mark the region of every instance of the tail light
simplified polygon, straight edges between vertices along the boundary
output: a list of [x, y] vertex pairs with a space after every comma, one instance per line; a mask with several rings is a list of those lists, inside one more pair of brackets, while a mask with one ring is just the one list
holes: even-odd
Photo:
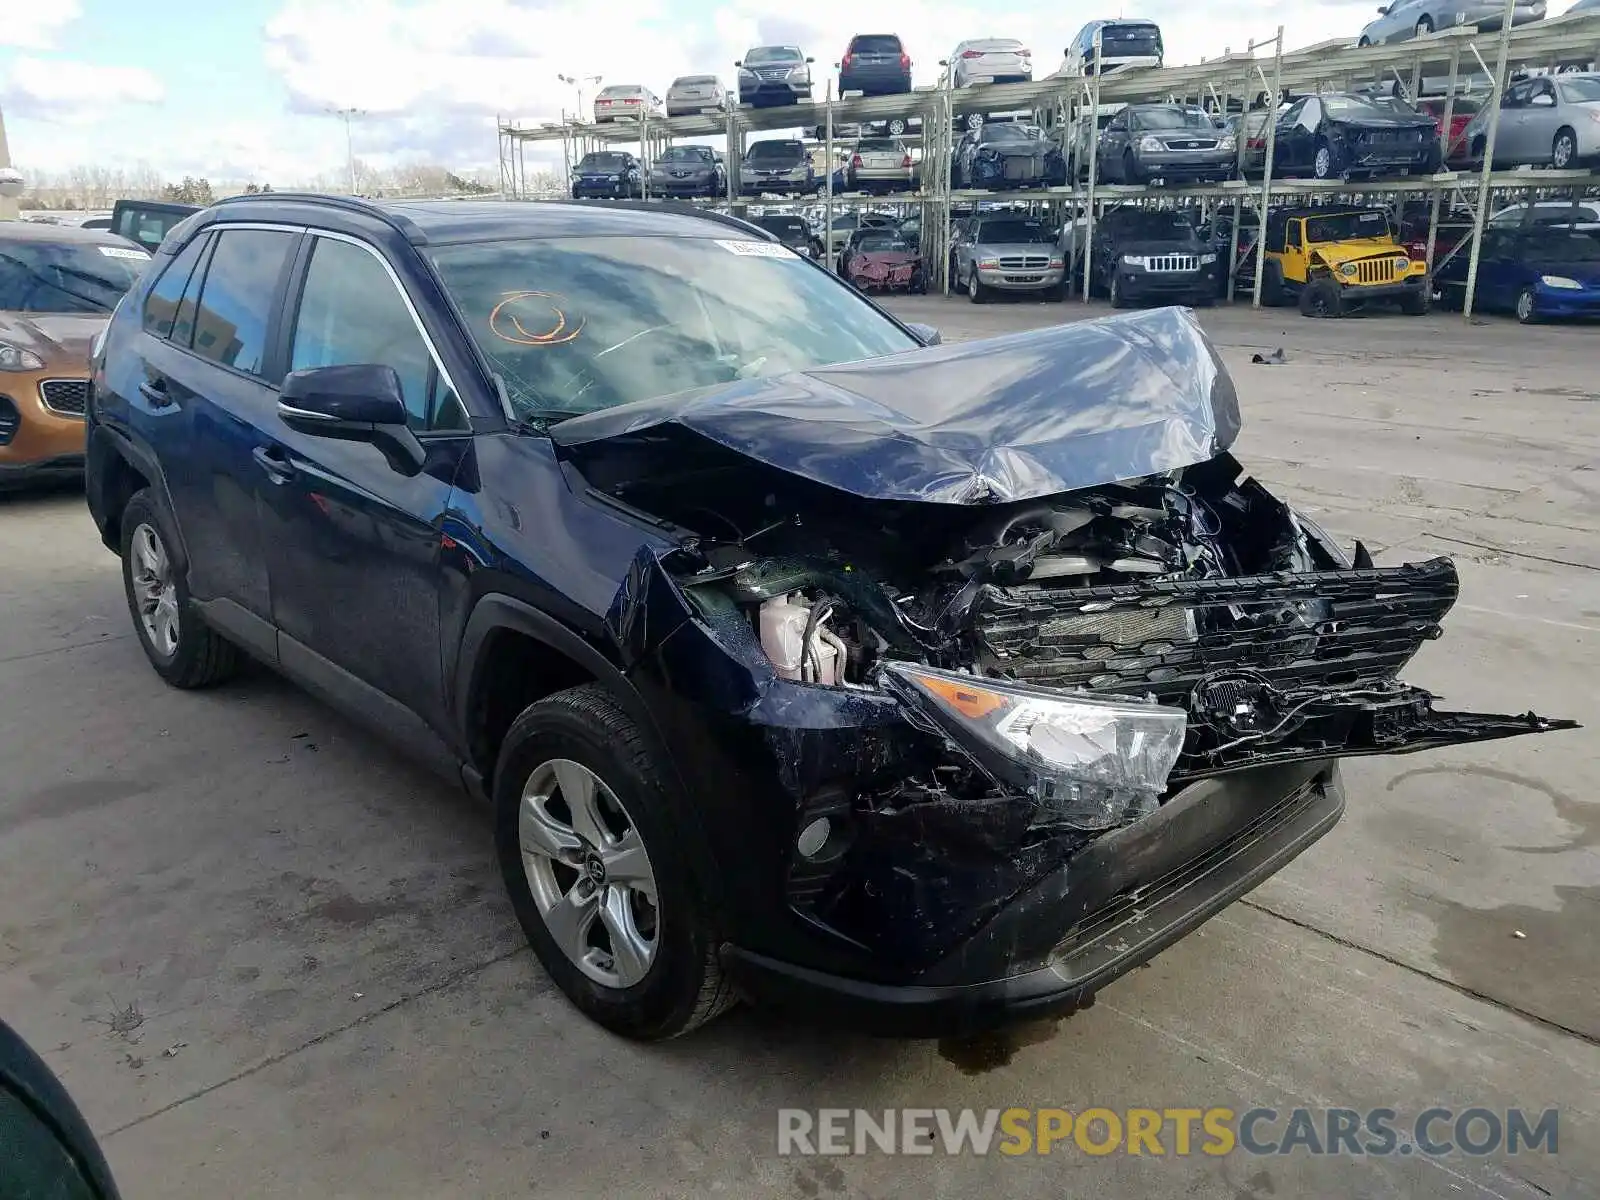
[[974, 50], [969, 50], [962, 53], [961, 57], [965, 60], [970, 60], [982, 57], [983, 52]]
[[861, 154], [857, 154], [852, 157], [851, 164], [852, 168], [861, 168], [863, 165], [863, 160]]
[[1016, 53], [1019, 57], [1026, 58], [1031, 57], [1031, 50], [1026, 48], [1018, 50]]
[[907, 154], [903, 156], [901, 165], [903, 169], [910, 169], [913, 164], [911, 156]]
[[908, 54], [902, 53], [900, 57], [900, 67], [905, 70], [909, 70], [912, 64]]
[[1265, 149], [1265, 140], [1261, 138], [1251, 138], [1247, 140], [1247, 148], [1252, 149]]
[[847, 52], [842, 57], [840, 65], [841, 69], [846, 69], [850, 67], [853, 56], [851, 53]]

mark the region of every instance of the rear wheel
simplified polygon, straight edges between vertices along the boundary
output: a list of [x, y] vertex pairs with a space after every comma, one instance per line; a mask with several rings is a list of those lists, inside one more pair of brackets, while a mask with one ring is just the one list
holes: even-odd
[[121, 519], [121, 555], [126, 598], [140, 644], [153, 668], [170, 685], [184, 689], [199, 689], [222, 683], [237, 673], [242, 657], [239, 650], [204, 623], [190, 596], [184, 570], [176, 554], [176, 543], [150, 489], [137, 492], [125, 506]]
[[735, 999], [717, 959], [718, 942], [688, 870], [684, 828], [639, 728], [607, 689], [593, 684], [558, 693], [524, 710], [507, 733], [494, 785], [496, 846], [501, 870], [514, 910], [537, 957], [570, 1001], [592, 1020], [624, 1036], [656, 1041], [684, 1034], [729, 1008]]
[[1519, 321], [1524, 324], [1533, 324], [1539, 322], [1539, 317], [1535, 293], [1532, 288], [1524, 288], [1518, 295], [1515, 306], [1516, 315]]

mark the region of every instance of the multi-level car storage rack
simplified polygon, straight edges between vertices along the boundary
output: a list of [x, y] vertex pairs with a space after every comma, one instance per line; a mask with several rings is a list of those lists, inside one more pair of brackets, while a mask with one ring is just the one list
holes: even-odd
[[[1514, 73], [1537, 73], [1600, 63], [1600, 11], [1587, 11], [1486, 34], [1470, 28], [1449, 29], [1393, 45], [1359, 47], [1337, 40], [1286, 53], [1282, 28], [1261, 43], [1194, 65], [1129, 71], [1105, 76], [1053, 76], [1032, 82], [952, 89], [947, 68], [939, 85], [891, 97], [829, 97], [810, 104], [770, 108], [732, 107], [725, 113], [596, 124], [570, 121], [529, 126], [502, 122], [499, 127], [502, 190], [509, 197], [529, 197], [523, 151], [527, 142], [561, 142], [568, 167], [589, 150], [608, 145], [637, 146], [646, 165], [675, 141], [725, 136], [729, 168], [727, 196], [702, 203], [740, 211], [750, 202], [740, 197], [738, 167], [751, 133], [790, 131], [818, 138], [826, 166], [821, 201], [829, 229], [835, 210], [885, 206], [884, 196], [836, 193], [833, 187], [837, 128], [853, 125], [905, 124], [904, 140], [922, 147], [918, 189], [886, 201], [922, 211], [923, 251], [934, 284], [948, 288], [949, 219], [953, 205], [1027, 204], [1062, 220], [1082, 220], [1086, 242], [1092, 239], [1093, 220], [1106, 206], [1132, 203], [1232, 208], [1235, 247], [1244, 209], [1260, 213], [1277, 201], [1430, 201], [1428, 252], [1432, 266], [1439, 219], [1445, 204], [1472, 212], [1472, 235], [1460, 243], [1474, 256], [1495, 194], [1574, 195], [1600, 187], [1600, 170], [1492, 169], [1489, 153], [1474, 171], [1356, 182], [1274, 178], [1272, 122], [1267, 123], [1266, 169], [1263, 179], [1177, 187], [1095, 184], [1092, 160], [1088, 182], [1023, 192], [952, 191], [949, 166], [955, 137], [972, 119], [1017, 113], [1049, 129], [1113, 104], [1169, 101], [1200, 104], [1222, 113], [1263, 105], [1274, 112], [1273, 97], [1374, 86], [1447, 99], [1443, 127], [1449, 129], [1455, 98], [1471, 95], [1489, 109], [1487, 140], [1492, 155], [1499, 119], [1499, 94]], [[1262, 239], [1257, 239], [1253, 303], [1260, 305]], [[1086, 252], [1074, 266], [1087, 281], [1090, 265]], [[1230, 285], [1241, 265], [1237, 252], [1230, 256]]]

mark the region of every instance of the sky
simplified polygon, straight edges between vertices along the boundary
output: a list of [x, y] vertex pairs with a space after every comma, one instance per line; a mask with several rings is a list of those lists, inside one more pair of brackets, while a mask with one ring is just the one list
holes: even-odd
[[[855, 32], [898, 32], [914, 61], [914, 83], [933, 83], [940, 58], [965, 37], [1010, 36], [1029, 42], [1038, 73], [1055, 70], [1062, 49], [1087, 19], [1119, 15], [1151, 18], [1162, 25], [1169, 65], [1196, 61], [1270, 37], [1281, 21], [1289, 50], [1357, 33], [1375, 14], [1376, 0], [1158, 0], [1127, 9], [1014, 0], [875, 0], [868, 29], [860, 26], [862, 6], [849, 0], [631, 0], [623, 7], [572, 0], [168, 0], [152, 5], [115, 0], [4, 0], [0, 27], [0, 101], [15, 165], [53, 173], [77, 166], [152, 167], [168, 178], [199, 174], [215, 181], [295, 183], [344, 169], [345, 127], [329, 109], [363, 109], [351, 127], [355, 154], [379, 166], [418, 162], [461, 170], [493, 168], [497, 162], [496, 117], [549, 121], [577, 104], [576, 93], [557, 76], [602, 76], [605, 83], [643, 83], [661, 96], [677, 74], [719, 73], [732, 84], [732, 63], [750, 46], [773, 42], [800, 45], [821, 64], [834, 62]], [[539, 158], [529, 146], [529, 170]]]

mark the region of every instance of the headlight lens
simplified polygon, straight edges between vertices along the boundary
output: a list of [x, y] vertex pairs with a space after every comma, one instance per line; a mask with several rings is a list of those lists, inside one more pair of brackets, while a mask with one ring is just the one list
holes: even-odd
[[1202, 265], [1209, 265], [1214, 264], [1217, 260], [1217, 255], [1214, 253], [1205, 253], [1199, 256], [1199, 260]]
[[1400, 271], [1406, 270], [1410, 265], [1411, 260], [1406, 256], [1397, 256], [1394, 261], [1395, 268]]
[[1218, 148], [1225, 152], [1231, 152], [1237, 149], [1237, 141], [1235, 137], [1231, 135], [1226, 135], [1219, 140]]
[[1571, 290], [1579, 290], [1583, 287], [1580, 282], [1569, 277], [1550, 275], [1541, 275], [1540, 282], [1545, 286], [1556, 289]]
[[898, 698], [912, 723], [955, 742], [998, 782], [1029, 792], [1040, 804], [1042, 820], [1084, 830], [1108, 829], [1135, 815], [1153, 809], [1183, 748], [1187, 715], [1181, 710], [1133, 699], [1051, 691], [906, 664], [890, 664], [881, 676], [886, 691]]
[[997, 259], [991, 258], [981, 258], [978, 263], [979, 270], [997, 270], [999, 265]]
[[1153, 135], [1147, 135], [1139, 141], [1139, 150], [1149, 152], [1159, 152], [1165, 149], [1164, 143], [1157, 137]]
[[1125, 265], [1144, 268], [1148, 262], [1146, 256], [1138, 255], [1123, 255], [1121, 261]]
[[29, 350], [6, 343], [0, 342], [0, 371], [31, 371], [42, 370], [45, 364], [41, 358]]
[[1358, 270], [1356, 264], [1352, 263], [1344, 263], [1339, 268], [1340, 274], [1348, 277], [1352, 277], [1356, 275]]

